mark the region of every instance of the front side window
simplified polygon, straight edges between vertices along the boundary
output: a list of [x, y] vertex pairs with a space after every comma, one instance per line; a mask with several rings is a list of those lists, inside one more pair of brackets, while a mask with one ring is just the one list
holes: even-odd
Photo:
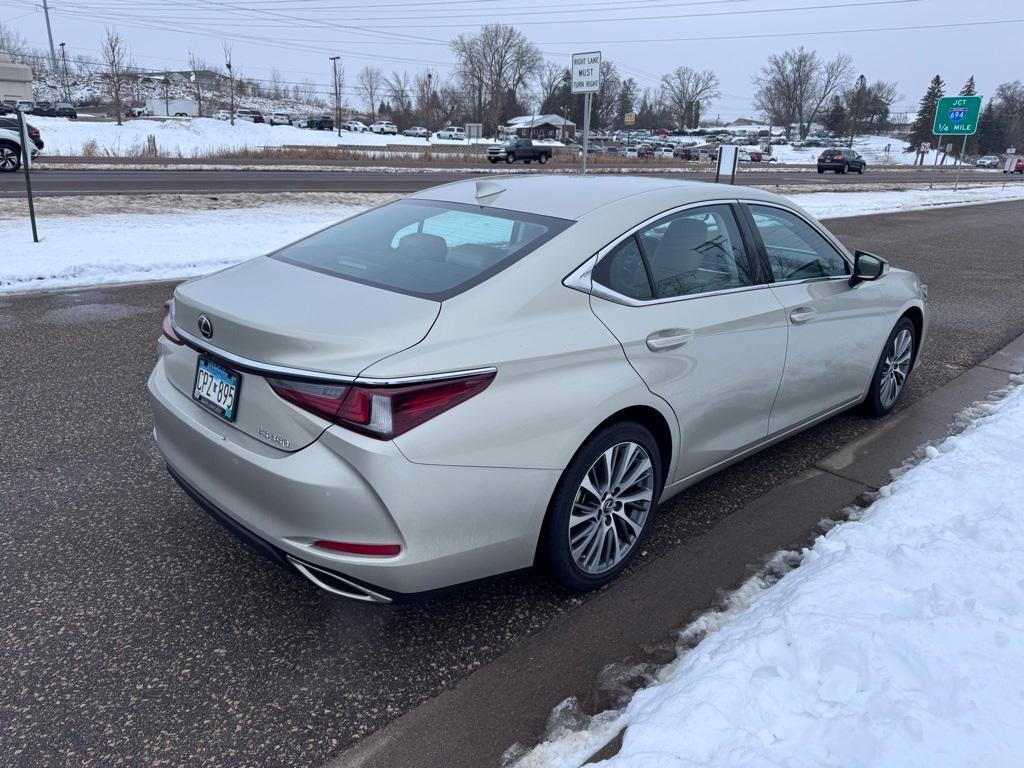
[[749, 209], [764, 244], [775, 282], [823, 278], [848, 275], [847, 262], [824, 237], [797, 215], [783, 209], [765, 206], [750, 205]]
[[271, 254], [272, 258], [333, 276], [427, 299], [444, 300], [488, 279], [569, 227], [573, 222], [557, 218], [457, 203], [408, 199], [369, 211], [335, 225]]

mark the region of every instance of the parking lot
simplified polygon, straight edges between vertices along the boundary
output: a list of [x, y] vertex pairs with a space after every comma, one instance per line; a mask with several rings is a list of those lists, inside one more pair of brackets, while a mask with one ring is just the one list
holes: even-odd
[[[340, 601], [286, 575], [239, 544], [195, 506], [167, 476], [154, 445], [144, 383], [153, 362], [161, 305], [174, 286], [165, 282], [0, 298], [0, 378], [7, 414], [0, 443], [0, 493], [3, 638], [0, 719], [3, 765], [315, 765], [457, 682], [560, 615], [570, 616], [581, 601], [530, 572], [506, 577], [430, 603], [384, 607]], [[836, 220], [829, 225], [851, 247], [876, 251], [917, 272], [930, 287], [931, 329], [923, 362], [912, 379], [901, 405], [906, 408], [1024, 331], [1019, 229], [1007, 225], [1024, 217], [1024, 202]], [[856, 415], [842, 415], [741, 463], [687, 491], [663, 507], [646, 555], [624, 579], [641, 586], [646, 564], [717, 526], [727, 514], [810, 466], [872, 424]], [[764, 541], [765, 553], [786, 542]]]

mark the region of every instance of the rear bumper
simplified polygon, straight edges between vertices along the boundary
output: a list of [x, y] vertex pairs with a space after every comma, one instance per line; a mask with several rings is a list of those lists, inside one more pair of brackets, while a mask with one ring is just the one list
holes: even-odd
[[[390, 598], [428, 592], [531, 566], [547, 504], [559, 476], [559, 471], [419, 464], [406, 459], [393, 442], [380, 442], [332, 426], [317, 440], [299, 451], [285, 452], [259, 442], [205, 411], [168, 381], [161, 358], [148, 381], [154, 419], [154, 436], [173, 476], [203, 508], [267, 556], [291, 570], [299, 563], [324, 570]], [[401, 544], [397, 556], [378, 557], [343, 554], [313, 546], [319, 539], [364, 544]]]

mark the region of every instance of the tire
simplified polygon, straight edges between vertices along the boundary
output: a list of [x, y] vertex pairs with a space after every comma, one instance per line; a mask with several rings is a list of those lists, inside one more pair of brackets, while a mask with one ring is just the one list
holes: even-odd
[[493, 158], [489, 158], [489, 162], [492, 164], [497, 164], [497, 159]]
[[525, 159], [524, 164], [528, 164], [527, 165], [531, 163], [531, 160], [526, 160]]
[[[584, 592], [599, 588], [612, 581], [632, 561], [652, 527], [657, 503], [664, 482], [661, 459], [655, 439], [648, 429], [636, 422], [620, 422], [600, 429], [579, 449], [561, 477], [550, 502], [539, 552], [553, 577], [571, 590]], [[621, 472], [638, 475], [632, 484], [619, 490], [619, 495], [633, 497], [634, 501], [623, 502], [606, 493], [603, 498], [585, 487], [601, 490], [608, 477], [604, 460], [608, 455], [615, 473], [615, 460], [623, 461]], [[575, 509], [588, 509], [589, 515], [572, 515]]]
[[847, 163], [845, 164], [844, 164], [840, 172], [840, 173], [845, 174], [844, 175], [848, 173], [849, 169], [849, 164]]
[[[914, 324], [906, 317], [902, 317], [895, 326], [886, 341], [872, 377], [871, 385], [862, 407], [863, 412], [869, 416], [878, 418], [888, 415], [896, 405], [903, 391], [913, 363], [917, 342]], [[894, 392], [891, 387], [896, 387]]]
[[858, 167], [857, 173], [861, 175], [863, 174], [865, 169], [865, 165], [863, 164]]
[[547, 155], [541, 154], [538, 159], [539, 164], [544, 164], [546, 163], [548, 158]]
[[825, 170], [826, 169], [820, 168], [817, 169], [818, 174], [824, 174]]
[[0, 172], [15, 172], [21, 167], [21, 153], [20, 148], [11, 143], [0, 143]]
[[515, 160], [514, 155], [510, 154], [507, 154], [505, 160], [507, 164], [513, 164]]

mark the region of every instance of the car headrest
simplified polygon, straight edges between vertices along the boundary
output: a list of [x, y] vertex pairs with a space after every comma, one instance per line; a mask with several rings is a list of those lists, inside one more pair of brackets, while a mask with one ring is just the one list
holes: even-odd
[[412, 260], [442, 262], [446, 260], [448, 250], [446, 241], [440, 236], [424, 233], [411, 233], [404, 236], [399, 240], [397, 252], [400, 257]]
[[669, 225], [658, 246], [654, 259], [659, 271], [679, 274], [692, 272], [700, 268], [703, 262], [703, 253], [702, 248], [706, 246], [709, 236], [707, 224], [698, 219], [688, 217], [675, 220]]

